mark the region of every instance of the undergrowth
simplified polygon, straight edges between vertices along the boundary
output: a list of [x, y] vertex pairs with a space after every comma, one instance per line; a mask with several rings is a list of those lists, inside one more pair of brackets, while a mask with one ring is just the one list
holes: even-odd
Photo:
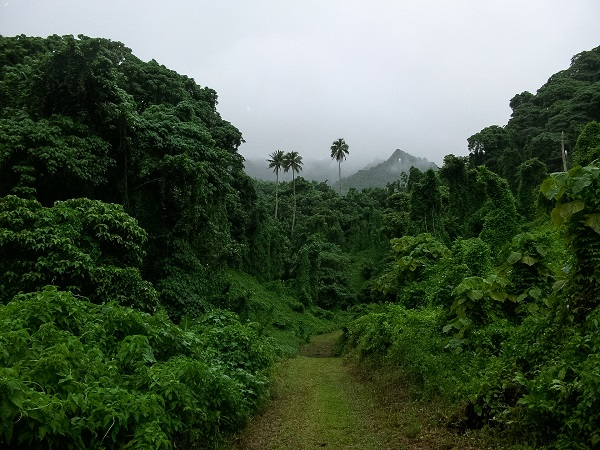
[[241, 324], [234, 313], [216, 310], [195, 321], [188, 321], [177, 327], [162, 313], [151, 315], [112, 303], [95, 305], [76, 298], [70, 293], [48, 288], [41, 292], [18, 296], [0, 309], [0, 448], [23, 449], [65, 448], [70, 449], [154, 449], [210, 447], [217, 445], [222, 436], [243, 427], [252, 413], [267, 398], [269, 373], [275, 354], [273, 341], [260, 335], [256, 323]]
[[297, 354], [299, 346], [307, 342], [312, 336], [330, 331], [339, 328], [347, 319], [347, 312], [326, 310], [315, 306], [306, 306], [297, 300], [289, 290], [290, 289], [283, 281], [275, 281], [267, 283], [260, 283], [253, 277], [247, 274], [235, 271], [227, 271], [227, 279], [229, 286], [229, 297], [235, 299], [236, 306], [235, 310], [239, 315], [242, 321], [250, 321], [258, 324], [260, 333], [273, 338], [283, 356], [293, 356]]

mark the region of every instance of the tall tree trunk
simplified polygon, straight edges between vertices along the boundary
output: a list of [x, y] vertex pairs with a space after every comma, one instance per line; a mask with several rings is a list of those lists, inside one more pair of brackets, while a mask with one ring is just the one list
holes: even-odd
[[342, 190], [341, 175], [341, 161], [338, 161], [338, 165], [339, 179], [339, 191], [340, 195], [342, 194]]
[[126, 211], [129, 211], [129, 196], [128, 173], [128, 163], [129, 165], [128, 156], [128, 142], [123, 130], [122, 129], [119, 138], [119, 151], [122, 151], [124, 154], [124, 161], [123, 180], [124, 184], [123, 201], [124, 207]]
[[277, 220], [278, 206], [278, 170], [276, 173], [276, 193], [275, 204], [276, 202], [275, 209], [275, 217]]
[[296, 203], [295, 184], [295, 172], [292, 168], [293, 178], [293, 196], [294, 202], [293, 211], [293, 215], [291, 231], [291, 235], [293, 236], [294, 228], [295, 224], [296, 208]]

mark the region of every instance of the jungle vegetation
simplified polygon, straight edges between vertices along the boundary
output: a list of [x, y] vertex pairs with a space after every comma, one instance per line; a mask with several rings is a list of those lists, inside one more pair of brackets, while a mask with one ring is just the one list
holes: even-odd
[[[273, 151], [265, 162], [274, 172], [274, 181], [254, 181], [243, 172], [242, 133], [218, 114], [216, 92], [153, 61], [143, 62], [121, 43], [82, 36], [0, 37], [0, 448], [212, 448], [241, 427], [266, 400], [273, 361], [290, 354], [312, 334], [345, 325], [343, 349], [347, 357], [374, 370], [394, 371], [408, 381], [414, 396], [442, 399], [456, 406], [457, 414], [448, 426], [463, 430], [483, 427], [521, 448], [592, 448], [600, 442], [600, 163], [600, 47], [574, 56], [569, 68], [552, 76], [535, 94], [524, 92], [511, 99], [512, 116], [505, 126], [491, 125], [468, 139], [469, 157], [446, 156], [440, 170], [414, 168], [383, 188], [351, 189], [343, 196], [328, 184], [301, 178], [302, 156], [294, 150]], [[292, 182], [279, 181], [279, 170], [292, 171]], [[561, 146], [565, 143], [568, 171], [564, 171]]]

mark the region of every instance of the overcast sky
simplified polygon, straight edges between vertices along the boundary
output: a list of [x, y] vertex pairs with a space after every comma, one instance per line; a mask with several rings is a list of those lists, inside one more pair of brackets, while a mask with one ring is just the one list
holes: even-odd
[[103, 37], [122, 42], [144, 61], [152, 59], [217, 91], [221, 115], [240, 129], [246, 141], [240, 152], [247, 157], [266, 157], [275, 150], [296, 150], [306, 158], [329, 158], [329, 146], [342, 136], [350, 146], [348, 164], [367, 163], [377, 158], [386, 160], [396, 148], [440, 164], [445, 154], [467, 155], [467, 138], [488, 125], [506, 125], [511, 113], [508, 103], [514, 95], [526, 90], [534, 92], [553, 74], [568, 67], [573, 54], [600, 46], [600, 0], [297, 0], [0, 0], [0, 34], [5, 36], [67, 34]]

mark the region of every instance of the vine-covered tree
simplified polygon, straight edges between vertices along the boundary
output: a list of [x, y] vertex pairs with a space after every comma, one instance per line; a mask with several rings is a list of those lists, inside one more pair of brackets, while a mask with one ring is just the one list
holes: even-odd
[[509, 136], [505, 129], [499, 126], [495, 125], [485, 128], [467, 139], [470, 156], [473, 166], [484, 164], [488, 165], [491, 170], [497, 171], [497, 160], [503, 151], [508, 147], [509, 141]]
[[522, 163], [517, 169], [518, 181], [517, 197], [519, 212], [528, 220], [533, 220], [536, 215], [536, 201], [539, 195], [539, 187], [542, 182], [548, 175], [546, 165], [537, 158], [533, 158]]
[[435, 235], [441, 235], [441, 223], [440, 219], [442, 206], [441, 182], [436, 171], [429, 169], [425, 173], [421, 174], [418, 181], [413, 183], [411, 187], [410, 212], [410, 217], [416, 234], [429, 232]]
[[490, 246], [493, 255], [497, 257], [499, 252], [504, 244], [512, 239], [518, 232], [520, 219], [517, 213], [516, 202], [511, 192], [507, 181], [484, 167], [478, 167], [477, 180], [484, 188], [486, 199], [484, 204], [480, 212], [483, 218], [482, 227], [479, 237]]
[[452, 154], [444, 156], [444, 163], [439, 172], [440, 179], [445, 185], [448, 190], [448, 211], [442, 218], [445, 230], [452, 239], [461, 236], [466, 236], [473, 237], [477, 233], [472, 233], [466, 225], [470, 223], [476, 210], [481, 206], [482, 198], [478, 198], [477, 185], [475, 179], [474, 171], [468, 168], [468, 157], [458, 157]]
[[341, 162], [345, 160], [347, 155], [349, 154], [349, 147], [345, 140], [340, 138], [333, 142], [330, 148], [331, 152], [331, 158], [336, 160], [338, 163], [339, 185], [339, 191], [341, 196], [342, 191], [341, 170]]
[[596, 121], [592, 121], [584, 126], [579, 136], [574, 150], [572, 156], [574, 164], [584, 166], [592, 163], [592, 162], [600, 160], [600, 122]]
[[[252, 196], [251, 180], [244, 174], [242, 157], [237, 150], [242, 141], [241, 133], [216, 112], [217, 96], [213, 90], [201, 87], [192, 79], [161, 66], [156, 61], [142, 62], [121, 43], [82, 36], [53, 36], [46, 38], [0, 37], [0, 196], [14, 194], [38, 201], [47, 208], [55, 202], [81, 196], [123, 205], [125, 212], [136, 218], [148, 235], [147, 250], [152, 256], [143, 262], [143, 274], [158, 286], [178, 286], [177, 295], [161, 295], [163, 302], [172, 302], [171, 298], [197, 299], [211, 291], [211, 277], [228, 264], [239, 265], [240, 259], [247, 258], [248, 238], [253, 225], [256, 198]], [[184, 281], [190, 272], [201, 267], [204, 273], [195, 273], [192, 280]]]

